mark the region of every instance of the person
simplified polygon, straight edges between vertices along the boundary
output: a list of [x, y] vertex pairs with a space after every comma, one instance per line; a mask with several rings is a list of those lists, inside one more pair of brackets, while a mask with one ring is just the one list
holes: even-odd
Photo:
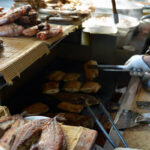
[[[136, 69], [134, 70], [138, 70], [139, 69], [143, 71], [144, 72], [150, 72], [150, 56], [144, 55], [136, 55], [132, 56], [129, 60], [128, 59], [124, 65], [124, 69], [127, 70], [132, 70], [134, 68]], [[134, 74], [136, 75], [136, 71], [135, 72]], [[133, 73], [134, 71], [131, 72]]]

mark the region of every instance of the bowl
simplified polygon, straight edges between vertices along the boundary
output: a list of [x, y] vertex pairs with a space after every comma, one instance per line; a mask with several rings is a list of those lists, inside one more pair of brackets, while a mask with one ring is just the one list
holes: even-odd
[[36, 120], [49, 119], [51, 119], [49, 117], [41, 116], [29, 116], [24, 118], [26, 120], [31, 120], [29, 121]]

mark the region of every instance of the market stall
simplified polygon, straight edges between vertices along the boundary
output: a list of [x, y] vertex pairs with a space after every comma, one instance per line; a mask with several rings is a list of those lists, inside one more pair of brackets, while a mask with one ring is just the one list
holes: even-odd
[[[123, 109], [131, 109], [141, 113], [145, 112], [135, 106], [135, 102], [142, 99], [145, 101], [149, 99], [148, 95], [139, 83], [139, 78], [132, 78], [129, 84], [130, 77], [129, 73], [131, 70], [126, 71], [120, 66], [116, 66], [116, 64], [123, 64], [131, 55], [143, 53], [148, 46], [147, 44], [149, 37], [149, 30], [145, 25], [150, 24], [149, 21], [139, 20], [140, 16], [136, 16], [123, 13], [122, 6], [116, 5], [114, 0], [112, 0], [111, 8], [102, 8], [90, 1], [58, 0], [59, 1], [47, 0], [14, 0], [15, 3], [10, 5], [11, 9], [7, 7], [7, 11], [0, 7], [0, 84], [0, 104], [8, 107], [0, 107], [1, 111], [0, 126], [2, 133], [0, 140], [0, 148], [4, 149], [33, 149], [43, 149], [47, 150], [51, 147], [52, 150], [64, 149], [71, 150], [101, 150], [102, 148], [110, 150], [120, 146], [124, 147], [143, 148], [148, 147], [148, 143], [143, 144], [144, 142], [140, 144], [136, 139], [139, 135], [139, 140], [143, 140], [141, 134], [148, 138], [148, 126], [142, 126], [131, 129], [125, 130], [122, 135], [119, 126], [115, 124], [118, 120]], [[117, 93], [118, 88], [123, 85], [128, 87], [123, 96]], [[139, 13], [143, 7], [142, 3], [137, 5], [133, 1], [134, 8], [138, 6]], [[3, 2], [3, 8], [7, 4]], [[29, 75], [28, 73], [32, 74], [28, 80]], [[135, 94], [137, 95], [133, 102]], [[122, 100], [119, 107], [120, 99]], [[120, 6], [118, 10], [116, 6]], [[24, 80], [24, 84], [20, 84]], [[116, 117], [115, 122], [112, 121]]]
[[[20, 32], [22, 29], [21, 25], [20, 27], [14, 24], [6, 24], [12, 22], [12, 20], [19, 15], [30, 9], [28, 6], [17, 6], [17, 8], [12, 8], [12, 18], [9, 17], [10, 14], [6, 15], [7, 20], [5, 24], [1, 26], [1, 36], [5, 36], [0, 39], [3, 41], [1, 46], [1, 79], [2, 83], [1, 86], [1, 90], [9, 85], [13, 88], [14, 80], [16, 77], [20, 77], [20, 74], [28, 68], [37, 61], [43, 57], [51, 54], [51, 49], [53, 48], [60, 42], [68, 35], [76, 30], [80, 26], [82, 22], [87, 17], [82, 16], [79, 21], [75, 21], [69, 25], [55, 24], [50, 26], [48, 24], [44, 27], [48, 28], [53, 29], [54, 32], [49, 33], [47, 28], [47, 34], [52, 34], [48, 37], [42, 37], [43, 33], [36, 37], [40, 38], [32, 37], [36, 34], [29, 35], [31, 30], [36, 33], [41, 27], [37, 26], [29, 28], [30, 31], [26, 30], [23, 34], [29, 37], [15, 37], [20, 35]], [[35, 139], [30, 144], [30, 138], [34, 138], [33, 136], [40, 133], [42, 130], [41, 137], [42, 142], [42, 137], [46, 136], [50, 136], [50, 134], [46, 134], [46, 128], [51, 133], [52, 143], [44, 141], [45, 145], [41, 145], [41, 147], [46, 148], [46, 146], [50, 147], [53, 146], [53, 148], [58, 149], [62, 148], [61, 145], [68, 149], [73, 150], [78, 149], [92, 149], [95, 143], [97, 135], [96, 131], [81, 127], [59, 125], [57, 122], [48, 119], [43, 122], [44, 124], [38, 129], [33, 126], [31, 131], [35, 130], [36, 132], [31, 133], [29, 128], [30, 135], [26, 135], [23, 130], [28, 124], [21, 116], [17, 117], [13, 120], [13, 116], [8, 118], [5, 116], [1, 121], [2, 125], [7, 119], [9, 120], [15, 121], [15, 123], [11, 125], [5, 130], [6, 132], [1, 141], [2, 143], [1, 148], [7, 147], [14, 148], [16, 147], [23, 148], [22, 146], [26, 146], [26, 149], [29, 149], [29, 145], [33, 147], [37, 145], [33, 145]], [[15, 146], [15, 139], [12, 145], [3, 140], [7, 137], [9, 142], [13, 136], [6, 136], [11, 132], [15, 135], [15, 130], [19, 130], [20, 134], [24, 134], [24, 138], [19, 140], [21, 140], [20, 146], [19, 143]], [[33, 122], [29, 120], [30, 126], [37, 122], [35, 125], [38, 125], [38, 120]], [[54, 140], [53, 142], [52, 132], [54, 132]], [[56, 132], [50, 129], [57, 128]], [[22, 122], [22, 125], [17, 124], [18, 122]], [[79, 20], [76, 17], [75, 20]], [[5, 15], [5, 13], [1, 15]], [[27, 137], [27, 141], [25, 140]], [[23, 145], [21, 144], [23, 141]], [[18, 127], [21, 126], [21, 128]], [[17, 141], [17, 135], [16, 139]], [[16, 31], [15, 29], [16, 26]], [[17, 30], [18, 27], [18, 32]], [[41, 106], [42, 108], [42, 103]], [[40, 138], [39, 141], [40, 143]], [[40, 149], [40, 144], [39, 147]]]

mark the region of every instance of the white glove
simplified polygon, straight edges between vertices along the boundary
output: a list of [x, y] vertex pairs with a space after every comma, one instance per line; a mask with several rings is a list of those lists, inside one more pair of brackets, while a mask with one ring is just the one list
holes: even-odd
[[147, 65], [143, 59], [143, 56], [145, 55], [136, 55], [132, 56], [126, 63], [125, 62], [124, 69], [127, 70], [129, 69], [129, 70], [134, 68], [138, 69], [142, 69], [143, 72], [147, 72], [150, 71], [150, 67]]

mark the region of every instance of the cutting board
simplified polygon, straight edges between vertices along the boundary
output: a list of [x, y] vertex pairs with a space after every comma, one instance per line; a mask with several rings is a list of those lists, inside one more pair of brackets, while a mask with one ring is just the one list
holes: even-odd
[[[124, 137], [126, 141], [129, 146], [129, 147], [134, 148], [136, 148], [144, 150], [150, 150], [150, 127], [147, 125], [142, 125], [129, 129], [125, 130], [123, 134]], [[150, 92], [148, 92], [145, 90], [143, 88], [140, 84], [139, 87], [137, 91], [136, 95], [132, 104], [132, 110], [135, 111], [139, 112], [140, 113], [146, 113], [150, 112], [150, 110], [142, 109], [138, 108], [136, 105], [136, 101], [150, 101]], [[120, 146], [123, 146], [121, 143]]]
[[63, 129], [67, 144], [67, 150], [91, 150], [94, 145], [97, 135], [97, 131], [89, 129], [83, 127], [79, 127], [73, 126], [62, 125], [62, 129]]

